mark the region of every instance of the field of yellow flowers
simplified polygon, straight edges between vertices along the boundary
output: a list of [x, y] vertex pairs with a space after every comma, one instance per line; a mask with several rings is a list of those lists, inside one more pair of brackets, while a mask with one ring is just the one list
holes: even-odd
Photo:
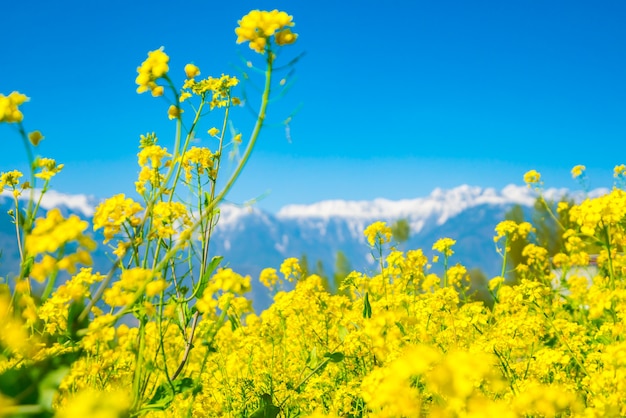
[[[341, 294], [328, 294], [319, 276], [304, 276], [296, 259], [286, 259], [279, 270], [265, 269], [258, 279], [273, 292], [273, 304], [258, 314], [246, 296], [252, 279], [220, 266], [222, 258], [209, 252], [212, 231], [219, 219], [219, 204], [247, 163], [264, 122], [271, 96], [285, 84], [275, 80], [277, 50], [297, 42], [292, 16], [282, 11], [254, 11], [243, 17], [235, 31], [238, 43], [248, 42], [264, 66], [257, 73], [263, 77], [256, 124], [247, 138], [226, 135], [229, 118], [242, 101], [234, 94], [240, 80], [228, 75], [200, 79], [200, 69], [191, 63], [184, 67], [186, 82], [177, 89], [169, 75], [169, 58], [163, 49], [153, 50], [138, 68], [137, 91], [170, 100], [167, 115], [178, 128], [168, 150], [153, 132], [141, 136], [138, 155], [139, 173], [135, 183], [139, 202], [120, 193], [100, 203], [94, 216], [92, 229], [103, 232], [104, 242], [94, 242], [87, 222], [54, 209], [40, 215], [40, 201], [63, 164], [34, 155], [43, 133], [25, 129], [21, 107], [29, 98], [18, 92], [0, 96], [0, 122], [14, 125], [25, 147], [31, 173], [1, 172], [0, 188], [14, 197], [15, 209], [10, 212], [21, 259], [21, 271], [0, 281], [0, 416], [75, 417], [421, 417], [611, 417], [626, 416], [626, 347], [624, 323], [626, 312], [626, 193], [623, 188], [626, 166], [615, 167], [615, 187], [606, 195], [571, 205], [560, 203], [554, 215], [567, 214], [567, 224], [559, 224], [565, 247], [551, 258], [543, 247], [530, 243], [523, 250], [526, 262], [515, 267], [516, 282], [507, 279], [507, 254], [513, 242], [534, 236], [532, 224], [502, 221], [494, 232], [495, 250], [503, 256], [503, 273], [489, 281], [493, 307], [470, 299], [468, 270], [454, 262], [454, 240], [443, 237], [432, 245], [439, 255], [429, 260], [419, 248], [402, 252], [394, 249], [390, 226], [378, 221], [363, 231], [379, 267], [375, 276], [353, 271], [344, 281]], [[91, 269], [91, 253], [98, 244], [110, 247], [111, 269], [102, 272]], [[241, 145], [245, 148], [233, 173], [222, 173], [220, 163], [229, 150]], [[578, 272], [589, 264], [593, 254], [599, 271], [591, 282]], [[523, 179], [541, 195], [541, 175], [530, 170]], [[191, 146], [192, 138], [201, 135], [214, 140], [214, 148]], [[218, 125], [200, 132], [201, 120], [219, 118]], [[444, 274], [431, 273], [432, 265], [442, 264]], [[577, 165], [571, 173], [580, 178], [585, 168]]]

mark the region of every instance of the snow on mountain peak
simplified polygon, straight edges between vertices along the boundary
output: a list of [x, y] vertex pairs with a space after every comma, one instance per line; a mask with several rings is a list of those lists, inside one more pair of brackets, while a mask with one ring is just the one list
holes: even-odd
[[[41, 208], [48, 210], [57, 207], [64, 206], [74, 211], [79, 212], [86, 217], [92, 217], [95, 211], [94, 199], [92, 197], [82, 194], [75, 194], [73, 195], [61, 193], [53, 190], [48, 190], [43, 196], [41, 203]], [[5, 190], [0, 195], [0, 196], [13, 199], [12, 192]], [[35, 201], [37, 201], [41, 195], [41, 190], [35, 189], [33, 192]], [[20, 199], [28, 199], [28, 191], [25, 191], [20, 197]]]
[[443, 223], [449, 218], [470, 207], [485, 204], [497, 204], [516, 203], [524, 205], [532, 205], [536, 197], [533, 191], [524, 186], [508, 185], [500, 193], [492, 188], [483, 188], [475, 186], [463, 185], [447, 190], [439, 188], [434, 189], [429, 196], [420, 198], [398, 200], [394, 201], [380, 198], [370, 201], [329, 200], [307, 205], [288, 205], [282, 208], [276, 215], [280, 218], [297, 218], [301, 217], [318, 218], [329, 218], [333, 217], [367, 219], [427, 218], [431, 216], [438, 216], [438, 223]]
[[[408, 219], [414, 231], [419, 231], [429, 218], [435, 218], [437, 224], [441, 225], [451, 218], [469, 208], [486, 204], [495, 205], [518, 204], [524, 206], [533, 206], [539, 194], [528, 186], [511, 184], [498, 191], [493, 188], [484, 188], [476, 186], [463, 185], [450, 189], [435, 188], [429, 196], [420, 198], [399, 200], [394, 201], [380, 198], [369, 201], [328, 200], [306, 205], [302, 204], [294, 204], [285, 206], [275, 215], [280, 219], [316, 219], [320, 221], [327, 221], [332, 218], [348, 219], [358, 223], [360, 229], [365, 223], [376, 220], [393, 220], [403, 218]], [[593, 197], [607, 193], [607, 189], [597, 189], [586, 194], [582, 192], [572, 192], [564, 188], [551, 188], [543, 191], [543, 196], [549, 200], [557, 200], [566, 195], [570, 196], [576, 201], [581, 201], [587, 196]]]

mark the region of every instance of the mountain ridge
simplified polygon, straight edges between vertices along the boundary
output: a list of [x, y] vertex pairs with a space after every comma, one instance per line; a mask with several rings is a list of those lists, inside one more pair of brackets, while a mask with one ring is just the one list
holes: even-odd
[[[402, 250], [422, 249], [429, 258], [433, 255], [432, 244], [444, 236], [456, 240], [450, 262], [464, 264], [468, 269], [479, 268], [489, 277], [500, 274], [502, 260], [495, 250], [493, 239], [495, 226], [504, 219], [506, 212], [519, 203], [528, 212], [534, 204], [537, 193], [525, 186], [508, 185], [501, 190], [465, 185], [446, 190], [436, 188], [429, 196], [401, 200], [377, 199], [369, 201], [328, 200], [307, 205], [295, 204], [285, 206], [275, 213], [248, 206], [220, 205], [220, 218], [211, 241], [211, 253], [224, 257], [224, 265], [253, 278], [253, 300], [256, 308], [268, 306], [271, 297], [256, 279], [263, 268], [279, 268], [283, 260], [290, 257], [300, 258], [305, 254], [310, 262], [321, 264], [324, 274], [331, 278], [338, 251], [342, 251], [350, 262], [352, 269], [368, 273], [375, 273], [376, 265], [362, 230], [373, 221], [393, 222], [399, 219], [407, 219], [410, 226], [409, 239], [397, 247]], [[75, 213], [89, 221], [98, 202], [94, 197], [86, 195], [68, 195], [50, 191], [42, 198], [42, 208], [61, 207], [64, 212]], [[3, 250], [3, 262], [0, 266], [0, 277], [5, 274], [8, 266], [16, 267], [14, 260], [5, 260], [17, 255], [9, 246], [11, 237], [14, 244], [14, 226], [2, 224], [0, 230], [0, 246]], [[608, 189], [597, 189], [586, 194], [565, 189], [552, 188], [542, 191], [547, 200], [557, 200], [566, 195], [576, 201], [606, 193]], [[0, 197], [0, 209], [8, 208], [14, 199], [10, 193], [4, 192]], [[105, 261], [108, 248], [100, 244], [96, 259]], [[95, 265], [96, 269], [107, 267]]]

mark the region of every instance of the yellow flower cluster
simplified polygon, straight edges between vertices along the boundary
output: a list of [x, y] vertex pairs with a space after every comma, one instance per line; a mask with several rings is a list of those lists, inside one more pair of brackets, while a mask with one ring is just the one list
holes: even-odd
[[451, 248], [456, 244], [456, 240], [449, 238], [442, 238], [433, 244], [432, 249], [437, 251], [441, 253], [447, 257], [451, 256], [454, 252]]
[[[203, 191], [201, 181], [191, 190], [202, 213], [196, 218], [192, 205], [173, 200], [180, 195], [175, 187], [184, 173], [186, 181], [207, 173], [214, 188], [221, 147], [213, 154], [206, 148], [188, 148], [197, 120], [185, 139], [177, 135], [173, 159], [157, 142], [154, 133], [141, 137], [140, 180], [160, 187], [143, 196], [146, 209], [121, 193], [99, 204], [93, 219], [94, 230], [104, 229], [104, 242], [119, 237], [114, 253], [119, 258], [106, 275], [76, 265], [89, 263], [94, 243], [85, 236], [86, 222], [75, 216], [65, 217], [56, 209], [37, 219], [32, 201], [16, 224], [22, 260], [20, 274], [8, 284], [0, 280], [0, 415], [110, 416], [183, 417], [193, 416], [394, 417], [433, 416], [447, 417], [626, 416], [626, 254], [626, 192], [616, 187], [610, 193], [575, 204], [558, 204], [558, 214], [564, 221], [561, 252], [550, 258], [548, 250], [534, 241], [519, 249], [524, 261], [515, 267], [515, 281], [504, 264], [501, 275], [484, 282], [494, 298], [476, 297], [468, 292], [469, 270], [461, 264], [450, 264], [455, 240], [442, 237], [431, 248], [445, 257], [443, 276], [432, 267], [440, 255], [428, 258], [421, 249], [404, 252], [383, 246], [392, 240], [391, 227], [376, 221], [363, 231], [369, 246], [377, 248], [378, 270], [349, 273], [337, 293], [330, 293], [323, 277], [307, 274], [296, 258], [286, 258], [279, 269], [263, 269], [258, 280], [274, 291], [271, 306], [258, 314], [244, 295], [251, 290], [251, 279], [221, 266], [222, 257], [209, 257], [209, 242], [218, 215], [216, 190]], [[279, 45], [295, 41], [290, 16], [283, 12], [252, 12], [241, 20], [237, 35], [257, 52], [270, 52], [270, 36]], [[229, 89], [237, 83], [230, 77], [191, 82], [201, 72], [194, 64], [186, 65], [187, 86], [170, 115], [179, 119], [184, 93], [203, 95], [196, 116], [207, 102], [216, 107], [233, 104]], [[139, 90], [163, 94], [156, 81], [167, 76], [167, 55], [153, 50], [139, 70]], [[494, 239], [505, 259], [512, 241], [531, 236], [532, 224], [506, 221], [497, 225]], [[46, 181], [62, 167], [52, 160], [38, 159], [34, 169]], [[17, 191], [23, 174], [16, 171], [0, 174], [1, 187]], [[20, 122], [18, 96], [2, 114], [2, 121]], [[541, 176], [534, 170], [527, 173], [524, 181], [540, 190]], [[625, 176], [625, 166], [616, 166], [615, 179]], [[585, 171], [578, 165], [571, 174], [581, 178]], [[274, 289], [285, 281], [292, 282], [289, 289]], [[30, 279], [45, 281], [42, 292]], [[191, 233], [196, 231], [201, 243], [191, 242]], [[55, 284], [58, 274], [68, 276]]]
[[15, 191], [19, 183], [21, 177], [23, 177], [23, 173], [17, 170], [13, 170], [9, 172], [4, 172], [0, 173], [0, 189], [8, 188], [11, 190]]
[[163, 48], [148, 52], [148, 58], [137, 69], [138, 75], [136, 78], [136, 84], [138, 85], [137, 92], [142, 93], [150, 90], [153, 96], [157, 97], [163, 95], [164, 91], [163, 86], [157, 85], [156, 81], [165, 76], [169, 70], [168, 61], [169, 63], [169, 56], [163, 52]]
[[[587, 235], [592, 236], [596, 233], [596, 229], [614, 231], [618, 224], [623, 221], [626, 215], [626, 191], [619, 189], [613, 189], [609, 194], [593, 199], [587, 199], [580, 204], [571, 208], [570, 213], [571, 220], [577, 224], [580, 228], [582, 233]], [[619, 235], [613, 237], [618, 240], [617, 244], [622, 244], [623, 240]]]
[[23, 119], [23, 115], [18, 107], [30, 99], [26, 96], [18, 92], [14, 91], [7, 96], [0, 94], [0, 123], [4, 122], [7, 123], [20, 123]]
[[283, 275], [286, 281], [291, 282], [299, 279], [302, 273], [302, 269], [297, 258], [288, 258], [284, 260], [280, 267], [280, 271]]
[[390, 242], [392, 237], [392, 232], [391, 227], [387, 226], [386, 222], [377, 221], [371, 224], [364, 230], [364, 234], [370, 246], [381, 245]]
[[241, 101], [231, 94], [232, 88], [237, 86], [240, 82], [237, 78], [222, 74], [222, 76], [218, 78], [211, 77], [198, 81], [193, 78], [189, 78], [184, 82], [181, 94], [181, 102], [192, 96], [192, 94], [203, 97], [209, 97], [209, 104], [211, 109], [225, 107], [231, 104], [237, 105]]
[[540, 185], [541, 183], [541, 177], [540, 173], [535, 170], [530, 170], [524, 174], [524, 182], [530, 187], [533, 185]]
[[60, 172], [63, 168], [65, 164], [57, 164], [54, 159], [46, 158], [38, 158], [35, 162], [35, 167], [41, 171], [35, 172], [35, 177], [43, 179], [45, 181], [50, 181], [51, 178]]
[[578, 165], [574, 167], [573, 167], [571, 171], [572, 177], [575, 179], [580, 177], [583, 176], [584, 173], [586, 169], [587, 168], [583, 165]]
[[185, 228], [189, 227], [191, 223], [186, 206], [180, 202], [158, 202], [153, 208], [152, 212], [154, 232], [158, 237], [164, 239], [171, 238]]
[[[244, 296], [251, 288], [251, 278], [221, 267], [222, 257], [210, 255], [209, 246], [219, 215], [219, 205], [232, 186], [232, 180], [218, 184], [220, 158], [226, 147], [238, 157], [242, 134], [235, 128], [230, 142], [225, 141], [224, 128], [230, 125], [231, 107], [242, 103], [232, 92], [240, 80], [226, 75], [199, 80], [200, 68], [190, 63], [184, 67], [186, 80], [179, 94], [169, 77], [169, 58], [162, 49], [149, 52], [147, 58], [137, 69], [137, 92], [162, 96], [167, 85], [173, 94], [166, 115], [177, 122], [171, 154], [157, 143], [156, 133], [142, 135], [137, 156], [140, 170], [135, 186], [142, 200], [140, 204], [120, 193], [98, 204], [92, 220], [94, 231], [102, 230], [104, 244], [115, 239], [110, 246], [112, 265], [103, 274], [78, 265], [90, 265], [95, 242], [84, 234], [88, 223], [75, 216], [64, 217], [56, 208], [41, 217], [43, 197], [51, 180], [64, 166], [49, 158], [33, 157], [33, 150], [45, 136], [39, 131], [26, 132], [21, 125], [17, 131], [27, 149], [31, 178], [25, 180], [18, 170], [0, 173], [0, 189], [14, 193], [14, 209], [8, 212], [15, 226], [19, 267], [11, 276], [0, 278], [0, 416], [31, 414], [57, 416], [222, 416], [211, 412], [215, 400], [231, 398], [223, 386], [211, 394], [203, 389], [203, 379], [229, 372], [212, 353], [229, 345], [237, 350], [237, 340], [247, 331], [245, 321], [255, 322], [251, 301]], [[297, 38], [288, 27], [294, 26], [289, 15], [274, 11], [242, 19], [243, 26], [255, 23], [259, 31], [250, 42], [270, 52], [270, 36], [274, 45], [292, 44]], [[267, 67], [257, 123], [231, 177], [235, 179], [251, 155], [270, 101], [270, 85], [275, 53], [264, 60]], [[219, 141], [214, 152], [205, 147], [191, 147], [199, 126], [209, 107], [211, 111], [222, 108], [223, 121], [208, 133]], [[0, 95], [0, 122], [20, 123], [24, 117], [19, 108], [29, 98], [15, 91], [8, 96]], [[289, 281], [301, 280], [303, 272], [296, 259], [285, 262], [281, 271]], [[316, 276], [296, 286], [310, 297], [323, 288], [323, 279]], [[272, 395], [255, 391], [249, 402], [264, 402], [265, 407], [276, 410]], [[25, 202], [18, 198], [24, 189], [33, 189], [36, 177], [45, 181], [41, 193], [31, 193]], [[179, 192], [183, 184], [188, 187], [193, 203]], [[183, 102], [195, 95], [200, 99], [183, 109]], [[189, 124], [183, 124], [183, 112], [192, 112]], [[255, 415], [251, 409], [235, 415]], [[336, 362], [340, 353], [331, 358]]]
[[143, 208], [131, 198], [126, 198], [125, 194], [118, 194], [97, 205], [93, 219], [93, 228], [96, 230], [103, 228], [104, 230], [105, 243], [111, 240], [121, 229], [123, 225], [127, 223], [132, 227], [139, 225], [142, 219], [136, 215], [143, 211]]
[[516, 221], [506, 220], [499, 223], [495, 228], [496, 234], [494, 238], [494, 242], [497, 242], [504, 238], [512, 240], [523, 239], [527, 237], [530, 232], [534, 231], [534, 227], [528, 222], [522, 222], [518, 224]]
[[282, 11], [275, 10], [269, 11], [265, 11], [253, 10], [245, 16], [239, 21], [239, 27], [234, 30], [238, 37], [236, 43], [250, 42], [249, 47], [258, 53], [264, 54], [269, 46], [267, 41], [274, 35], [276, 44], [280, 46], [294, 43], [297, 38], [297, 34], [293, 33], [289, 28], [294, 26], [293, 17]]
[[182, 165], [185, 172], [185, 178], [187, 182], [191, 181], [194, 173], [199, 177], [207, 173], [212, 180], [215, 176], [214, 168], [215, 160], [215, 156], [207, 147], [192, 147], [187, 151], [186, 151], [182, 158]]
[[89, 223], [81, 219], [76, 215], [70, 215], [66, 220], [59, 209], [55, 208], [48, 211], [46, 218], [39, 218], [35, 221], [35, 225], [30, 235], [27, 236], [25, 243], [25, 249], [30, 255], [35, 255], [47, 252], [55, 252], [64, 245], [72, 241], [77, 241], [84, 242], [86, 246], [92, 249], [94, 248], [89, 239], [82, 234], [88, 228]]

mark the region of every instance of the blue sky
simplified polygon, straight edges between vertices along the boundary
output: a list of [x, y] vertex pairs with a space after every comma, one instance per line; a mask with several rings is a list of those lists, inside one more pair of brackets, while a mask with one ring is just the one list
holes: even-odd
[[[435, 187], [451, 188], [463, 184], [501, 188], [511, 183], [523, 184], [522, 175], [531, 168], [540, 171], [547, 186], [578, 188], [569, 171], [576, 164], [586, 164], [591, 187], [611, 187], [613, 167], [626, 161], [626, 1], [386, 1], [248, 1], [226, 2], [198, 1], [23, 1], [3, 4], [3, 44], [0, 59], [0, 94], [18, 90], [32, 98], [23, 108], [27, 130], [40, 129], [46, 137], [37, 152], [67, 165], [52, 185], [57, 191], [107, 197], [119, 192], [133, 194], [139, 134], [156, 131], [162, 145], [171, 147], [175, 124], [166, 117], [167, 102], [135, 93], [136, 69], [149, 51], [163, 46], [170, 57], [170, 74], [182, 84], [184, 64], [194, 62], [204, 75], [239, 74], [240, 59], [259, 59], [246, 46], [235, 44], [237, 21], [251, 9], [283, 9], [294, 17], [299, 41], [282, 52], [283, 63], [304, 51], [305, 57], [296, 65], [293, 88], [269, 109], [269, 122], [241, 179], [227, 198], [238, 204], [269, 192], [257, 205], [272, 212], [289, 203], [310, 203], [327, 199], [415, 198], [428, 195]], [[0, 126], [0, 172], [22, 167], [26, 154], [11, 127]], [[246, 134], [251, 118], [245, 110], [238, 110], [232, 122]], [[295, 110], [288, 140], [282, 121]]]

